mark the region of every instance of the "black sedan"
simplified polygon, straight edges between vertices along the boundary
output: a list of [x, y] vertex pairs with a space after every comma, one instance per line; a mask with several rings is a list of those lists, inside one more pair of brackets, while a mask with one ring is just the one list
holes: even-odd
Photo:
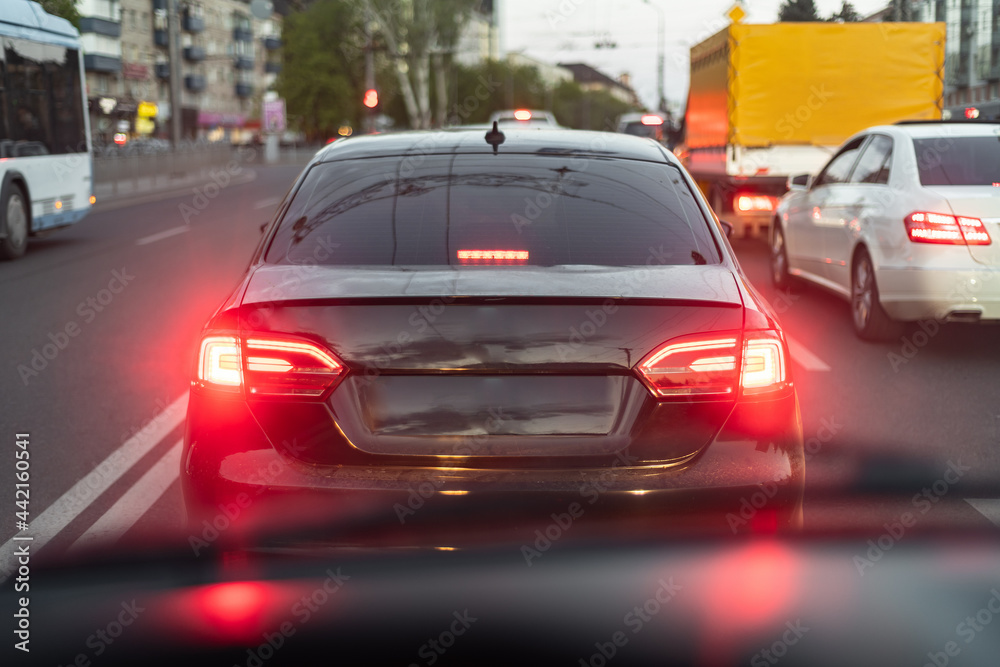
[[[280, 204], [242, 281], [203, 330], [189, 402], [182, 475], [185, 499], [195, 527], [206, 535], [266, 512], [343, 514], [348, 508], [382, 506], [405, 526], [420, 525], [420, 509], [429, 502], [458, 503], [468, 494], [497, 494], [496, 511], [506, 515], [517, 507], [539, 527], [526, 541], [526, 561], [538, 554], [587, 513], [613, 513], [626, 522], [640, 517], [727, 532], [774, 531], [800, 524], [804, 467], [801, 423], [786, 341], [773, 313], [742, 273], [724, 232], [690, 177], [670, 152], [652, 140], [611, 133], [535, 130], [458, 130], [349, 138], [330, 145], [313, 158]], [[477, 502], [475, 521], [465, 515], [463, 537], [489, 531], [490, 521]], [[434, 541], [432, 527], [423, 526], [419, 538]]]

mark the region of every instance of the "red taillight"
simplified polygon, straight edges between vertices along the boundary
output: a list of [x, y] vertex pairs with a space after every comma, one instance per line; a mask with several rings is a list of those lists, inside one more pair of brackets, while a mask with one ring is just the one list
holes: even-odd
[[514, 111], [514, 115], [515, 119], [521, 121], [526, 121], [531, 120], [532, 116], [532, 111], [525, 109], [519, 109]]
[[787, 378], [784, 345], [775, 331], [754, 331], [742, 336], [738, 333], [703, 336], [686, 336], [669, 341], [655, 350], [636, 366], [641, 378], [657, 398], [690, 397], [720, 398], [735, 397], [738, 389], [745, 395], [755, 395], [780, 390], [786, 386]]
[[344, 365], [331, 354], [313, 343], [251, 336], [244, 342], [244, 368], [247, 396], [272, 396], [319, 397], [338, 382], [345, 371]]
[[646, 357], [636, 368], [656, 397], [664, 398], [678, 396], [721, 396], [734, 395], [738, 378], [737, 366], [739, 338], [736, 334], [709, 338], [691, 338], [675, 339], [666, 343]]
[[775, 198], [763, 195], [738, 195], [736, 198], [736, 210], [743, 212], [772, 212], [775, 207]]
[[225, 391], [238, 391], [244, 387], [248, 396], [267, 397], [296, 397], [313, 398], [320, 397], [337, 384], [346, 372], [345, 367], [333, 354], [310, 342], [253, 335], [240, 342], [235, 336], [207, 336], [202, 342], [198, 370], [198, 378], [204, 386]]
[[908, 236], [912, 242], [955, 245], [988, 245], [992, 242], [985, 225], [980, 219], [969, 217], [927, 212], [915, 212], [907, 216], [904, 221]]
[[660, 116], [652, 114], [642, 115], [640, 123], [643, 125], [650, 126], [659, 126], [663, 124], [663, 120]]

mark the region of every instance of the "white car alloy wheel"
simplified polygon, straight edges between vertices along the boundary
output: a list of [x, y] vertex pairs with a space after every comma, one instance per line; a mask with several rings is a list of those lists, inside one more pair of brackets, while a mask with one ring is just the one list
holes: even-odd
[[852, 270], [851, 307], [855, 332], [862, 339], [872, 341], [885, 341], [894, 338], [900, 330], [900, 325], [889, 317], [881, 306], [876, 278], [870, 257], [863, 248], [856, 255]]
[[787, 253], [785, 247], [784, 235], [779, 222], [775, 220], [772, 237], [770, 258], [772, 281], [775, 287], [783, 289], [787, 289], [790, 285], [790, 279]]

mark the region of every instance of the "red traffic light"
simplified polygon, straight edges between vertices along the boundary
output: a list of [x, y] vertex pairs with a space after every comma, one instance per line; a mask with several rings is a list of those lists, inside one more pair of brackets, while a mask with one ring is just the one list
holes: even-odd
[[376, 89], [369, 89], [364, 93], [363, 103], [366, 107], [374, 109], [378, 104], [378, 93]]

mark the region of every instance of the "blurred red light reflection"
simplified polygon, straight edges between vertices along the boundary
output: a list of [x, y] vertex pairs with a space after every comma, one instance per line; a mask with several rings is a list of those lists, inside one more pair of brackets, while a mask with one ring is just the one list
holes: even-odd
[[209, 624], [220, 626], [233, 631], [237, 634], [242, 634], [242, 630], [251, 631], [257, 627], [269, 601], [269, 595], [264, 585], [254, 582], [234, 582], [219, 584], [207, 587], [200, 591], [197, 606]]
[[798, 561], [790, 551], [779, 543], [763, 541], [726, 553], [712, 563], [705, 599], [706, 613], [716, 627], [727, 628], [736, 633], [755, 630], [768, 626], [782, 617], [798, 594]]

